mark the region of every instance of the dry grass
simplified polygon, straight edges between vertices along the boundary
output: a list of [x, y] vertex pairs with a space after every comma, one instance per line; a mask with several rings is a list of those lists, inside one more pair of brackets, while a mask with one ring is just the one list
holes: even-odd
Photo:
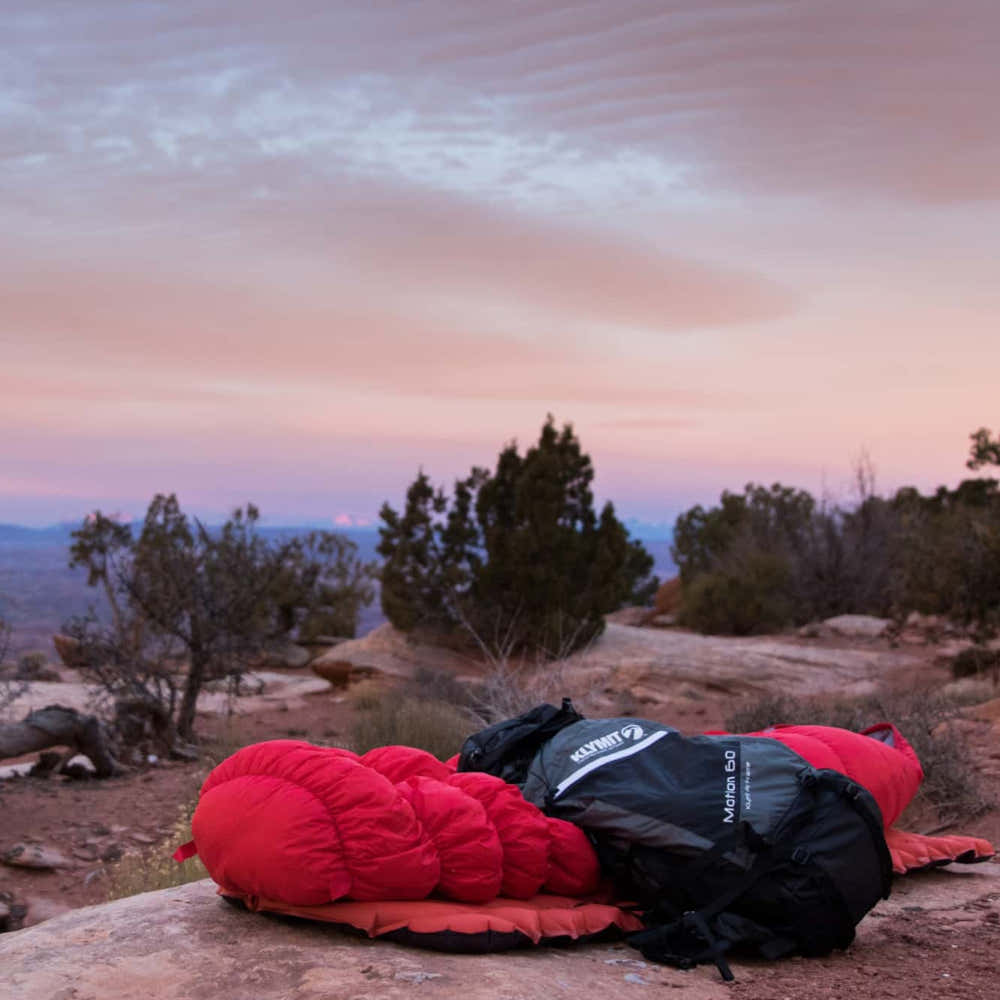
[[208, 871], [197, 856], [180, 863], [174, 861], [171, 856], [177, 848], [191, 839], [191, 820], [197, 805], [200, 788], [208, 772], [243, 746], [244, 742], [237, 734], [234, 720], [228, 718], [215, 737], [202, 745], [201, 765], [191, 776], [190, 789], [167, 838], [160, 843], [138, 852], [127, 854], [109, 869], [109, 900], [182, 885], [209, 877]]
[[364, 753], [375, 747], [390, 745], [405, 745], [420, 748], [443, 760], [458, 752], [466, 737], [477, 728], [468, 712], [442, 701], [426, 699], [417, 699], [398, 689], [386, 689], [377, 697], [369, 692], [356, 704], [357, 714], [351, 730], [351, 747], [355, 752]]
[[169, 837], [163, 842], [144, 851], [126, 855], [110, 869], [108, 899], [112, 900], [147, 892], [179, 886], [208, 877], [208, 872], [197, 856], [180, 863], [175, 862], [171, 856], [176, 849], [191, 838], [190, 825], [197, 799], [193, 798], [180, 809]]

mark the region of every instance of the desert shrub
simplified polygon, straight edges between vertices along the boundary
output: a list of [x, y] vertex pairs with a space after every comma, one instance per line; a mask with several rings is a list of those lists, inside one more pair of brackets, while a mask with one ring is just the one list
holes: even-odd
[[725, 634], [746, 634], [775, 630], [839, 612], [849, 600], [848, 557], [838, 513], [817, 505], [809, 493], [776, 483], [767, 488], [749, 482], [743, 494], [724, 492], [717, 507], [706, 509], [699, 505], [682, 514], [676, 521], [672, 554], [678, 566], [683, 590], [682, 622], [701, 631]]
[[[220, 528], [211, 530], [183, 512], [175, 495], [155, 495], [136, 538], [130, 526], [96, 511], [74, 532], [69, 565], [86, 567], [89, 586], [102, 586], [112, 615], [110, 625], [89, 617], [69, 623], [63, 630], [78, 641], [89, 672], [115, 701], [146, 705], [170, 724], [164, 728], [164, 742], [192, 739], [198, 693], [207, 682], [225, 678], [237, 684], [242, 673], [267, 644], [296, 630], [334, 628], [351, 635], [358, 608], [372, 598], [372, 568], [358, 561], [354, 544], [329, 532], [314, 532], [286, 539], [267, 539], [258, 531], [259, 511], [252, 505], [236, 510]], [[187, 664], [183, 673], [175, 668], [178, 660]]]
[[681, 614], [682, 623], [705, 633], [743, 635], [777, 630], [792, 622], [795, 609], [789, 589], [789, 566], [781, 556], [758, 550], [744, 553], [737, 566], [733, 560], [718, 569], [697, 575], [685, 591]]
[[950, 723], [958, 717], [961, 701], [944, 694], [931, 692], [885, 693], [850, 699], [796, 698], [785, 695], [769, 695], [741, 706], [726, 719], [726, 727], [733, 732], [753, 732], [784, 723], [826, 725], [857, 731], [882, 721], [892, 721], [912, 745], [924, 769], [924, 781], [910, 809], [928, 804], [935, 810], [942, 822], [971, 817], [985, 811], [991, 804], [980, 783], [973, 760], [957, 729]]
[[925, 497], [910, 489], [900, 491], [893, 501], [902, 522], [898, 561], [903, 603], [908, 607], [929, 614], [940, 614], [969, 626], [982, 639], [995, 635], [1000, 624], [1000, 492], [994, 479], [964, 480], [955, 490], [939, 489], [934, 495]]
[[536, 444], [522, 456], [513, 442], [500, 452], [493, 472], [477, 467], [455, 485], [452, 497], [433, 487], [422, 471], [408, 490], [402, 514], [386, 504], [382, 507], [379, 552], [385, 560], [381, 573], [382, 610], [396, 627], [408, 631], [419, 627], [469, 634], [480, 647], [498, 656], [526, 650], [554, 658], [587, 644], [604, 629], [604, 615], [626, 603], [647, 602], [657, 586], [650, 574], [654, 560], [638, 542], [632, 541], [610, 502], [597, 514], [591, 487], [593, 468], [569, 424], [558, 431], [550, 415]]
[[[683, 589], [683, 622], [702, 631], [741, 634], [768, 631], [844, 613], [864, 613], [902, 618], [911, 610], [940, 615], [968, 626], [981, 642], [1000, 631], [1000, 489], [997, 479], [965, 479], [954, 489], [942, 487], [928, 497], [906, 486], [889, 498], [874, 496], [871, 471], [863, 465], [858, 474], [859, 502], [851, 510], [817, 503], [807, 492], [775, 484], [769, 488], [749, 483], [742, 494], [725, 491], [714, 508], [692, 507], [676, 520], [673, 551]], [[983, 430], [974, 435], [974, 455], [986, 455], [972, 467], [992, 458], [996, 444]]]
[[440, 702], [462, 708], [470, 708], [474, 702], [474, 696], [469, 685], [461, 681], [448, 671], [426, 666], [418, 666], [408, 687], [420, 699]]
[[16, 676], [21, 679], [35, 679], [45, 672], [48, 664], [48, 659], [45, 653], [40, 651], [32, 651], [21, 655], [18, 659]]
[[371, 688], [357, 693], [352, 699], [356, 717], [351, 727], [351, 749], [360, 754], [379, 746], [406, 745], [425, 750], [443, 760], [457, 753], [466, 737], [479, 726], [475, 724], [471, 713], [445, 701], [418, 697], [409, 686], [378, 689]]

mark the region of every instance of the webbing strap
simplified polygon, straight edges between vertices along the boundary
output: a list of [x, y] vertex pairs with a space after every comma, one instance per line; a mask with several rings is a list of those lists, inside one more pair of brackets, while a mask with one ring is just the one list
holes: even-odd
[[178, 847], [178, 849], [172, 854], [172, 859], [179, 863], [187, 860], [192, 857], [197, 855], [198, 851], [194, 839]]

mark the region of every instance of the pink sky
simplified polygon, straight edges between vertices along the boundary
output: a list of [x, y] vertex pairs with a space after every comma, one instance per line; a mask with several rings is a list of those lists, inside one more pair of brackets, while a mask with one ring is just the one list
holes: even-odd
[[212, 517], [250, 499], [273, 521], [373, 518], [385, 498], [397, 505], [420, 464], [439, 482], [491, 461], [509, 438], [530, 444], [548, 412], [574, 425], [597, 470], [597, 490], [627, 515], [660, 522], [751, 479], [843, 494], [859, 453], [871, 456], [882, 489], [961, 479], [970, 430], [1000, 426], [1000, 112], [1000, 6], [991, 0], [940, 3], [716, 2], [486, 3], [184, 2], [7, 0], [0, 55], [0, 523], [75, 520], [93, 506], [139, 514], [154, 491], [176, 491], [187, 509]]

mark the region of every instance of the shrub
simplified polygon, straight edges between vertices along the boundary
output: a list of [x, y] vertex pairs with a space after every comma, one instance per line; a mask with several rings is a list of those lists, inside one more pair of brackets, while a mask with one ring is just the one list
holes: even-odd
[[751, 551], [742, 558], [738, 566], [728, 563], [725, 567], [698, 575], [685, 591], [680, 620], [684, 624], [705, 633], [741, 635], [777, 630], [792, 622], [795, 610], [789, 590], [789, 566], [782, 557], [762, 551]]
[[[673, 551], [683, 587], [684, 622], [702, 631], [743, 634], [766, 631], [844, 613], [865, 613], [902, 618], [911, 610], [944, 616], [967, 625], [981, 642], [997, 634], [1000, 629], [1000, 487], [996, 479], [963, 480], [954, 490], [942, 487], [928, 497], [909, 486], [885, 500], [872, 494], [870, 471], [859, 471], [860, 502], [852, 511], [816, 503], [808, 493], [775, 484], [768, 488], [749, 483], [742, 495], [724, 491], [716, 508], [692, 507], [676, 520]], [[978, 432], [980, 450], [992, 455], [995, 444]]]
[[[218, 530], [211, 530], [183, 513], [175, 495], [156, 495], [151, 502], [137, 538], [130, 527], [96, 511], [74, 532], [69, 565], [86, 567], [90, 586], [102, 586], [112, 615], [110, 626], [89, 617], [69, 624], [64, 631], [78, 641], [90, 673], [117, 702], [144, 707], [167, 723], [161, 727], [165, 742], [172, 743], [174, 733], [184, 741], [192, 738], [198, 694], [205, 683], [224, 678], [238, 684], [240, 675], [268, 643], [301, 627], [306, 631], [330, 627], [351, 632], [359, 606], [372, 598], [371, 568], [358, 561], [354, 544], [331, 533], [317, 532], [282, 540], [268, 540], [258, 530], [259, 511], [252, 505], [237, 510]], [[188, 665], [183, 673], [173, 668], [179, 659]]]
[[377, 690], [370, 688], [358, 693], [353, 700], [356, 716], [351, 729], [351, 748], [360, 755], [378, 746], [397, 745], [413, 746], [426, 751], [443, 760], [457, 753], [466, 737], [477, 728], [471, 713], [445, 701], [418, 697], [409, 686]]
[[26, 680], [37, 679], [47, 671], [48, 659], [44, 652], [32, 651], [21, 655], [18, 659], [16, 674], [17, 678]]

